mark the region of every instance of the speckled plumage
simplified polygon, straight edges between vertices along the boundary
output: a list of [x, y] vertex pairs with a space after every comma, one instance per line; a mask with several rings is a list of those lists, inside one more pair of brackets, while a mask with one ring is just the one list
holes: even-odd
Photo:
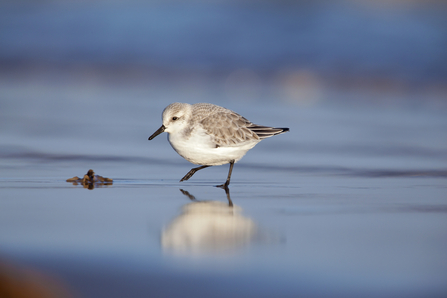
[[247, 120], [247, 119], [232, 111], [219, 106], [203, 103], [205, 104], [197, 104], [193, 105], [193, 119], [206, 130], [209, 135], [212, 136], [214, 142], [219, 146], [236, 146], [244, 142], [257, 141], [261, 138], [253, 131], [248, 128], [256, 125]]

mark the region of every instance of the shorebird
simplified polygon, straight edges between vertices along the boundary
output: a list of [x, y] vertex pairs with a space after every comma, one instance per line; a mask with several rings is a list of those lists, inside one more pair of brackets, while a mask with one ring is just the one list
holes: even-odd
[[218, 187], [227, 188], [230, 183], [231, 176], [234, 164], [242, 158], [247, 152], [263, 139], [289, 131], [289, 128], [278, 128], [258, 125], [251, 122], [237, 113], [223, 107], [207, 103], [199, 103], [191, 105], [186, 103], [172, 103], [165, 108], [162, 114], [162, 126], [149, 137], [149, 141], [164, 132], [168, 132], [168, 140], [175, 151], [181, 156], [190, 162], [201, 166], [190, 170], [180, 181], [185, 181], [189, 179], [199, 170], [212, 166], [221, 165], [229, 163], [230, 166], [226, 182]]

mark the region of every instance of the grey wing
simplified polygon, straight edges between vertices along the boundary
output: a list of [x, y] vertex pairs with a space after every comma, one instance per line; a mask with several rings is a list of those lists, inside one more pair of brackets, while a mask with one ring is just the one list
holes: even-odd
[[215, 112], [199, 122], [203, 125], [202, 126], [213, 139], [217, 146], [236, 146], [246, 142], [257, 141], [261, 139], [254, 130], [250, 129], [253, 127], [258, 127], [245, 118], [234, 112], [225, 109], [225, 110]]

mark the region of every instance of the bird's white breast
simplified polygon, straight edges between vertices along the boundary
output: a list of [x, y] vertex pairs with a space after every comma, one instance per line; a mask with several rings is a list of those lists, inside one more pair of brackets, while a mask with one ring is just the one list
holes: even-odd
[[245, 155], [247, 151], [254, 147], [259, 142], [255, 141], [245, 142], [237, 146], [221, 147], [216, 147], [216, 144], [212, 140], [211, 136], [208, 135], [204, 129], [200, 127], [196, 127], [189, 135], [184, 134], [182, 131], [174, 133], [169, 133], [168, 140], [175, 151], [189, 162], [200, 165], [220, 165], [228, 163], [232, 160], [238, 161]]

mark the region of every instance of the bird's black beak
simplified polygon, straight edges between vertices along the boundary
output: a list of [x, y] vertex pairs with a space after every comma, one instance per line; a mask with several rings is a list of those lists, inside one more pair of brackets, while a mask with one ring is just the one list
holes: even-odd
[[148, 138], [148, 140], [152, 140], [154, 138], [158, 135], [164, 132], [165, 131], [165, 127], [163, 124], [161, 127]]

